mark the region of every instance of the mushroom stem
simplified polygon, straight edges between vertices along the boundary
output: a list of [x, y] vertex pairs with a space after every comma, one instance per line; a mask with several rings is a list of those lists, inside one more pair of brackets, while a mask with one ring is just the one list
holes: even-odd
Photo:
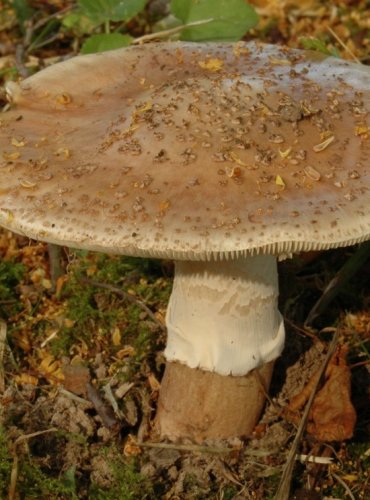
[[213, 372], [190, 368], [178, 362], [167, 362], [164, 376], [162, 380], [156, 418], [156, 429], [159, 433], [161, 438], [166, 438], [175, 442], [187, 440], [200, 444], [207, 440], [216, 440], [247, 436], [251, 435], [263, 408], [271, 378], [274, 362], [270, 362], [244, 376], [223, 376]]
[[[280, 355], [284, 342], [284, 328], [281, 316], [277, 308], [278, 286], [276, 258], [272, 256], [260, 255], [219, 262], [176, 262], [174, 285], [167, 312], [168, 339], [165, 354], [167, 361], [166, 369], [160, 393], [157, 422], [162, 437], [173, 439], [189, 438], [199, 442], [208, 438], [223, 438], [250, 434], [260, 414], [271, 377], [273, 361]], [[256, 377], [255, 370], [261, 375]]]
[[199, 262], [177, 262], [175, 268], [175, 276], [172, 294], [168, 306], [166, 320], [168, 337], [165, 353], [167, 361], [178, 361], [190, 367], [215, 372], [221, 375], [244, 375], [257, 367], [274, 359], [280, 355], [284, 341], [284, 329], [281, 316], [277, 308], [278, 290], [278, 282], [276, 258], [270, 255], [258, 255], [256, 256], [225, 261]]

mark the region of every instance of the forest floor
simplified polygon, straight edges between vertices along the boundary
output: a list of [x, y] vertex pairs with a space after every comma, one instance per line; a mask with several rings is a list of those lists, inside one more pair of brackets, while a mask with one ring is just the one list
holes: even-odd
[[[312, 377], [319, 372], [334, 336], [338, 344], [317, 394], [325, 394], [325, 411], [334, 418], [308, 422], [298, 443], [292, 477], [288, 480], [292, 499], [370, 499], [370, 425], [369, 404], [370, 388], [370, 262], [357, 247], [299, 255], [278, 264], [281, 284], [280, 309], [286, 322], [287, 338], [285, 351], [276, 364], [269, 400], [254, 433], [248, 439], [197, 446], [186, 442], [181, 445], [154, 442], [150, 433], [164, 367], [165, 313], [172, 285], [173, 271], [172, 262], [120, 257], [64, 248], [55, 262], [50, 259], [48, 245], [0, 229], [0, 498], [85, 499], [274, 499], [300, 422], [303, 406], [313, 387]], [[257, 1], [252, 1], [261, 19], [245, 38], [300, 48], [309, 46], [362, 64], [370, 64], [369, 1]], [[25, 77], [53, 63], [77, 53], [91, 28], [82, 29], [64, 21], [74, 10], [75, 2], [59, 0], [0, 2], [0, 83]], [[154, 0], [124, 27], [133, 38], [151, 33], [153, 25], [168, 13], [166, 1]], [[305, 325], [307, 315], [343, 266], [362, 261], [354, 277], [338, 287], [337, 296], [329, 303], [323, 302], [310, 326]], [[293, 416], [292, 398], [299, 393], [303, 403]], [[0, 105], [6, 109], [5, 93], [0, 94]], [[52, 277], [56, 261], [61, 267], [56, 277]], [[351, 391], [341, 390], [350, 379]], [[313, 403], [320, 414], [320, 397]]]

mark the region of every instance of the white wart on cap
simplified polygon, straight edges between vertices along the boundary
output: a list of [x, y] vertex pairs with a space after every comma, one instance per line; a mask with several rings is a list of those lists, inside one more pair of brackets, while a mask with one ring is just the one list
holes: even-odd
[[253, 43], [225, 44], [162, 43], [128, 48], [102, 54], [78, 57], [51, 67], [8, 89], [14, 108], [2, 116], [0, 132], [0, 225], [32, 237], [73, 246], [115, 253], [192, 260], [203, 260], [263, 253], [284, 254], [302, 250], [329, 248], [346, 245], [368, 239], [370, 231], [369, 186], [369, 129], [367, 124], [370, 81], [369, 68], [317, 54]]

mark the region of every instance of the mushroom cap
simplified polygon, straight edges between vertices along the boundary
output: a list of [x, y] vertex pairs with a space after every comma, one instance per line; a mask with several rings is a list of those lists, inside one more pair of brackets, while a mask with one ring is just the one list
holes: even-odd
[[7, 85], [13, 108], [2, 115], [0, 125], [0, 225], [33, 238], [70, 246], [119, 254], [198, 260], [227, 258], [258, 253], [287, 254], [303, 250], [330, 248], [348, 245], [368, 239], [370, 234], [370, 215], [369, 128], [367, 124], [370, 88], [370, 71], [368, 67], [315, 53], [252, 42], [233, 44], [225, 43], [200, 44], [179, 42], [143, 45], [92, 55], [80, 56], [52, 66], [17, 84]]

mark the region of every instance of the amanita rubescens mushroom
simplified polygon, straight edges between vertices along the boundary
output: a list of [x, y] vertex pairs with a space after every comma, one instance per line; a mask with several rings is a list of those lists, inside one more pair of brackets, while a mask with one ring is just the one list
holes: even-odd
[[167, 313], [168, 341], [166, 351], [167, 365], [161, 388], [156, 422], [161, 436], [173, 439], [189, 438], [197, 441], [250, 434], [265, 401], [261, 383], [268, 387], [274, 360], [282, 353], [285, 330], [277, 308], [278, 286], [276, 259], [294, 252], [351, 245], [369, 238], [369, 129], [366, 121], [370, 79], [369, 68], [313, 53], [254, 43], [220, 44], [164, 43], [133, 47], [102, 54], [78, 57], [51, 67], [18, 84], [7, 85], [13, 109], [2, 116], [0, 134], [0, 224], [35, 239], [109, 253], [172, 259], [176, 260], [174, 286]]

